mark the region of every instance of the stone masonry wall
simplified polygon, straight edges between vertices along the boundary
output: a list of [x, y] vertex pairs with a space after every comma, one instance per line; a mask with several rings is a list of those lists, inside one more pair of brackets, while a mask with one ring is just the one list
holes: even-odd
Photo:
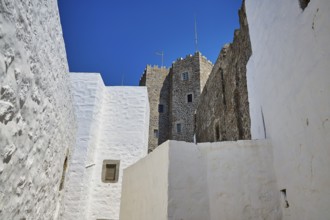
[[[197, 51], [194, 55], [190, 55], [183, 59], [179, 59], [172, 65], [171, 72], [171, 97], [170, 101], [171, 105], [171, 113], [170, 117], [171, 123], [171, 131], [170, 140], [178, 140], [182, 141], [193, 142], [194, 130], [194, 115], [199, 99], [200, 94], [203, 89], [203, 85], [212, 69], [213, 65], [204, 57]], [[189, 79], [184, 81], [181, 74], [188, 71]], [[192, 94], [192, 102], [188, 102], [187, 97], [188, 94]], [[181, 124], [181, 132], [177, 132], [177, 124]]]
[[[140, 81], [140, 86], [146, 86], [148, 90], [149, 101], [150, 109], [150, 114], [149, 137], [149, 141], [148, 150], [149, 152], [153, 150], [160, 144], [164, 142], [169, 139], [169, 89], [170, 85], [169, 74], [169, 69], [163, 67], [153, 66], [148, 65]], [[164, 107], [162, 114], [158, 108], [159, 104], [162, 104]], [[154, 134], [156, 129], [158, 132], [158, 137]]]
[[235, 31], [233, 43], [224, 46], [209, 77], [204, 89], [201, 95], [196, 114], [196, 138], [198, 142], [207, 142], [233, 140], [251, 139], [250, 130], [250, 123], [249, 108], [246, 75], [246, 65], [252, 53], [247, 20], [245, 11], [244, 0], [242, 7], [239, 12], [240, 24], [240, 29]]
[[37, 0], [16, 1], [12, 0], [0, 0], [0, 219], [56, 219], [60, 208], [61, 195], [65, 186], [65, 180], [66, 168], [70, 161], [71, 150], [75, 143], [75, 120], [69, 86], [67, 61], [56, 0], [45, 1]]

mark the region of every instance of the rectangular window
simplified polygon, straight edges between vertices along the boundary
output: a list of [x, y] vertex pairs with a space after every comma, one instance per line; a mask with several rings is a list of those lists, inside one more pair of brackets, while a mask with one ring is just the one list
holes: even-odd
[[188, 72], [183, 72], [181, 75], [182, 80], [185, 81], [189, 80], [189, 76]]
[[192, 94], [188, 94], [187, 97], [187, 101], [188, 103], [192, 102], [193, 98], [193, 95]]
[[181, 125], [181, 123], [177, 123], [179, 124], [176, 124], [176, 127], [177, 133], [181, 133], [181, 128], [182, 130]]
[[159, 133], [157, 129], [154, 129], [154, 137], [157, 138], [159, 137]]
[[102, 174], [102, 182], [107, 183], [114, 183], [118, 182], [119, 170], [120, 161], [118, 160], [105, 160], [103, 161]]
[[113, 181], [115, 180], [116, 172], [116, 164], [106, 164], [105, 179], [107, 181]]
[[158, 106], [158, 111], [159, 113], [163, 113], [164, 111], [164, 105], [160, 104]]

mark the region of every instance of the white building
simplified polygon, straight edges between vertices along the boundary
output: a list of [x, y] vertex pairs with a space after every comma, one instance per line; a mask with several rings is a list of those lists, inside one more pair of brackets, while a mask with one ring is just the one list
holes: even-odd
[[105, 87], [99, 74], [70, 73], [74, 100], [72, 104], [66, 57], [56, 2], [36, 0], [27, 4], [23, 1], [0, 1], [0, 36], [0, 81], [0, 219], [79, 219], [94, 220], [98, 219], [145, 220], [216, 220], [221, 219], [314, 220], [330, 220], [330, 56], [330, 0], [246, 0], [245, 4], [253, 53], [247, 66], [247, 76], [251, 121], [252, 141], [246, 141], [196, 144], [173, 141], [167, 141], [147, 157], [149, 117], [148, 95], [145, 87]]
[[147, 155], [148, 141], [149, 117], [149, 105], [147, 91], [146, 87], [105, 87], [100, 74], [92, 73], [71, 73], [71, 80], [74, 99], [74, 103], [78, 125], [77, 138], [77, 144], [72, 157], [72, 161], [67, 178], [67, 186], [65, 189], [65, 196], [62, 208], [62, 219], [119, 219], [119, 211], [121, 196], [121, 186], [123, 170], [137, 161], [141, 158]]
[[[125, 170], [121, 214], [121, 220], [169, 220], [184, 219], [195, 220], [244, 219], [325, 220], [330, 219], [330, 64], [330, 0], [276, 0], [246, 0], [245, 4], [252, 48], [252, 55], [247, 66], [247, 77], [251, 119], [252, 141], [193, 144], [171, 141], [163, 144], [147, 157]], [[256, 139], [267, 139], [262, 141]]]

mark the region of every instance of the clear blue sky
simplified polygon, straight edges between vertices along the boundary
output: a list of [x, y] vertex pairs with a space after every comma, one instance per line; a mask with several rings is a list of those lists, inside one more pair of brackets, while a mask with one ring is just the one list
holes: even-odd
[[214, 63], [223, 45], [232, 41], [234, 32], [239, 27], [238, 20], [238, 11], [243, 0], [132, 0], [58, 0], [63, 31], [70, 72], [100, 72], [106, 85], [121, 85], [123, 80], [123, 85], [138, 85], [139, 80], [147, 64], [156, 65], [161, 65], [161, 56], [157, 56], [155, 52], [164, 51], [164, 65], [170, 67], [173, 61], [179, 58], [195, 52], [194, 35], [194, 14], [197, 19], [198, 43], [199, 51]]

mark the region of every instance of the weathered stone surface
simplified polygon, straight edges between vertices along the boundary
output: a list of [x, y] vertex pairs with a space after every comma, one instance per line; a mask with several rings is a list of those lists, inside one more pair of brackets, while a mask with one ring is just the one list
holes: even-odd
[[252, 53], [247, 20], [245, 12], [244, 1], [243, 6], [239, 12], [240, 22], [240, 29], [235, 31], [233, 43], [224, 46], [214, 66], [201, 95], [196, 114], [196, 138], [198, 142], [207, 142], [233, 140], [250, 139], [250, 121], [246, 74], [246, 65]]
[[[169, 69], [164, 67], [152, 66], [148, 65], [145, 70], [139, 84], [141, 86], [146, 86], [148, 90], [149, 103], [150, 107], [149, 139], [148, 150], [149, 152], [155, 149], [159, 145], [169, 139], [169, 95], [170, 84]], [[159, 104], [163, 105], [163, 112], [159, 112]], [[154, 134], [156, 129], [158, 132], [158, 137]]]
[[[182, 141], [193, 142], [194, 132], [194, 114], [196, 110], [200, 97], [204, 85], [211, 71], [213, 66], [211, 62], [206, 59], [206, 57], [202, 56], [200, 52], [197, 52], [193, 55], [188, 56], [184, 59], [179, 59], [172, 65], [171, 72], [171, 81], [170, 112], [171, 130], [170, 140], [178, 140]], [[188, 80], [183, 80], [181, 74], [188, 71]], [[192, 102], [188, 102], [187, 97], [188, 94], [192, 94]], [[181, 132], [177, 132], [177, 123], [181, 124]]]
[[24, 1], [0, 0], [0, 219], [55, 219], [60, 205], [61, 194], [59, 187], [63, 171], [63, 163], [66, 156], [70, 159], [71, 150], [74, 145], [75, 135], [75, 122], [71, 97], [69, 88], [68, 69], [63, 39], [57, 7], [57, 1], [28, 0]]
[[[140, 81], [140, 86], [147, 86], [150, 105], [150, 117], [149, 140], [149, 151], [151, 151], [167, 140], [181, 140], [191, 142], [193, 142], [194, 130], [194, 115], [200, 95], [207, 80], [208, 76], [211, 71], [213, 64], [198, 52], [193, 55], [189, 55], [183, 59], [179, 59], [174, 63], [170, 69], [147, 66], [147, 67]], [[188, 73], [187, 80], [183, 80], [182, 75], [183, 73]], [[188, 102], [187, 97], [188, 93], [192, 95], [192, 101]], [[181, 124], [181, 132], [177, 132], [177, 123]], [[163, 105], [163, 112], [159, 112], [159, 104]], [[155, 134], [156, 130], [159, 133], [157, 138]]]

